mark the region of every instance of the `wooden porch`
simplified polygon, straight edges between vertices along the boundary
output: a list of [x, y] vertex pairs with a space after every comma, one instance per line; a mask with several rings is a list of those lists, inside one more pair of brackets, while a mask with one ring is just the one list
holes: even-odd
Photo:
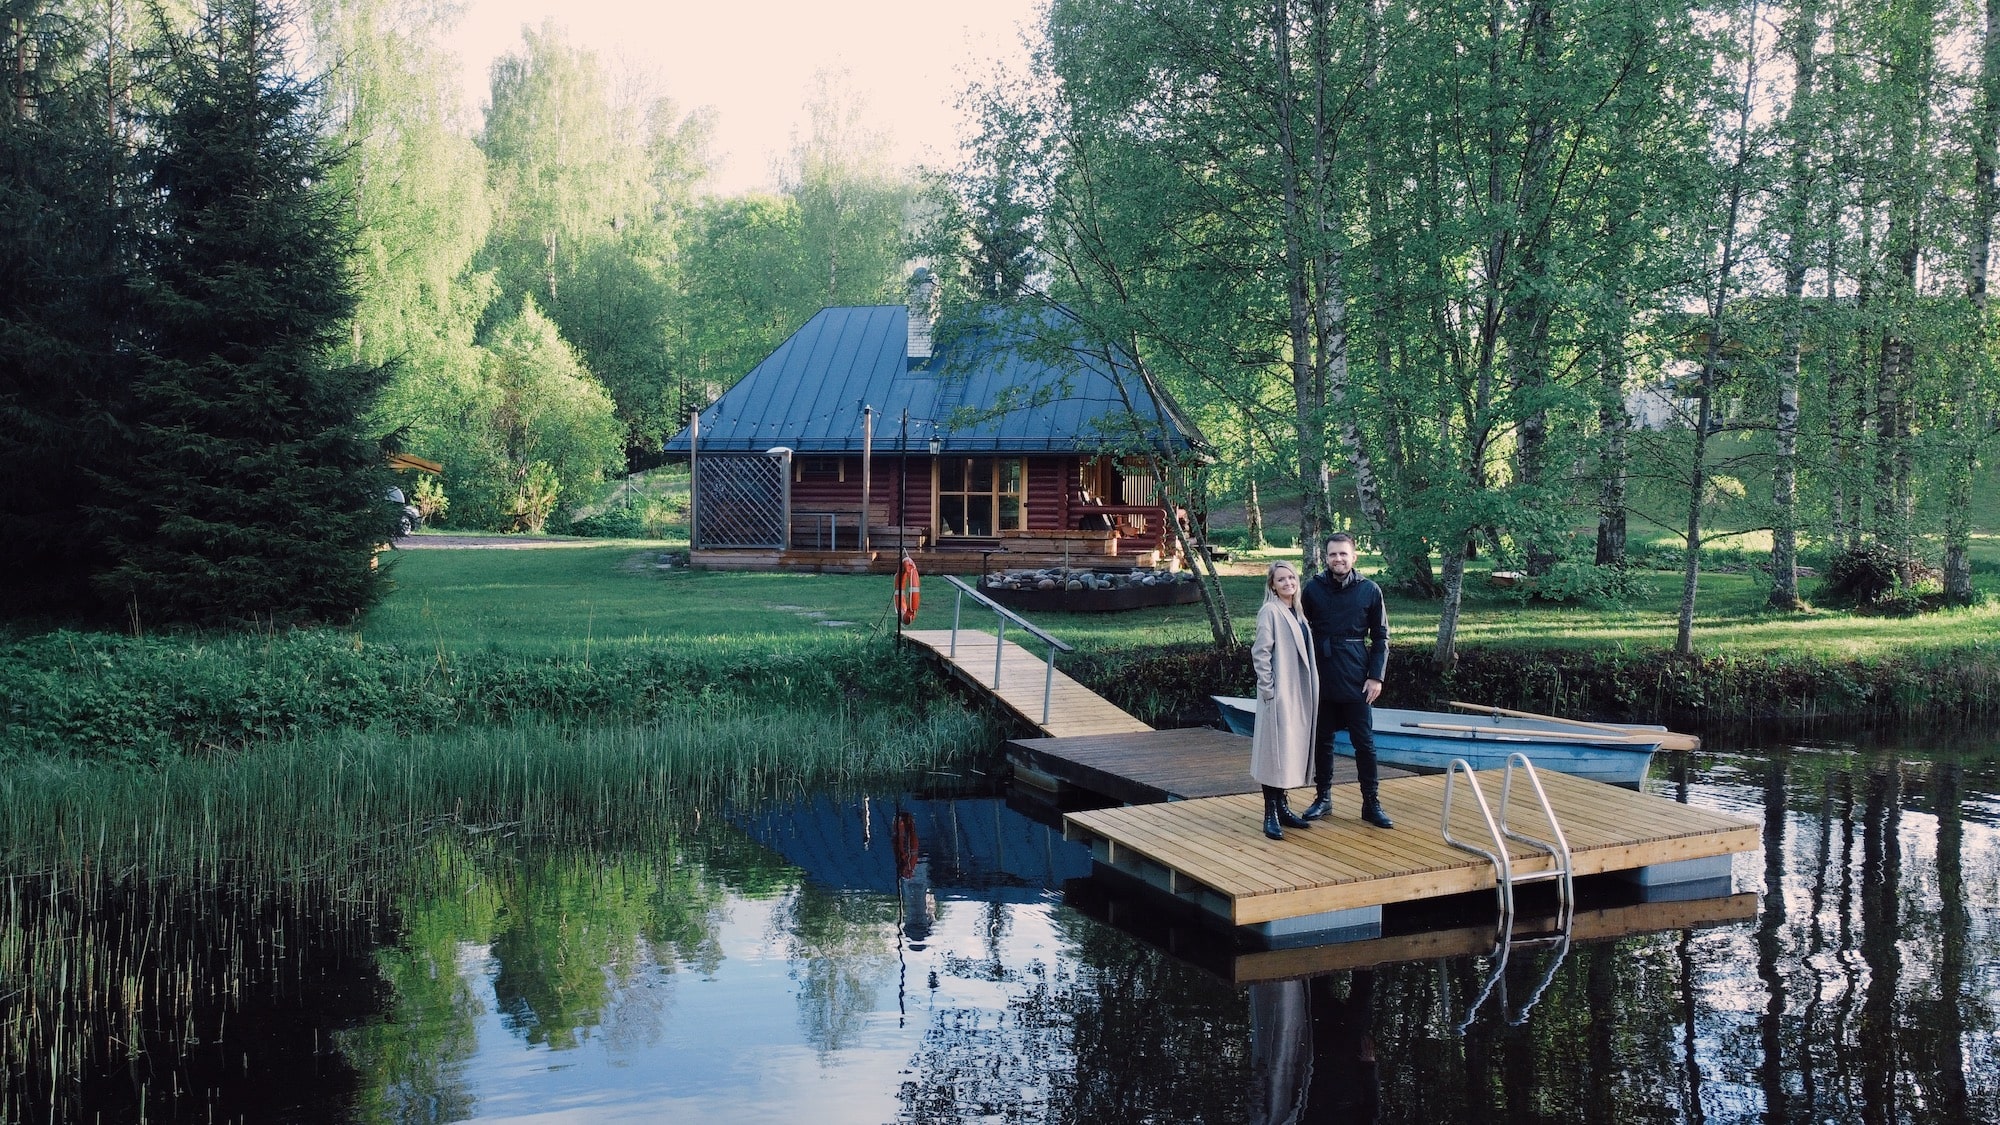
[[[1172, 552], [1162, 548], [1157, 537], [1122, 536], [1115, 531], [1013, 531], [989, 537], [944, 537], [934, 541], [914, 529], [900, 541], [923, 574], [980, 574], [986, 571], [1067, 566], [1080, 570], [1126, 570], [1159, 568]], [[894, 527], [870, 532], [868, 551], [859, 549], [857, 525], [849, 522], [829, 531], [821, 521], [819, 529], [803, 531], [795, 517], [794, 532], [787, 548], [709, 548], [692, 551], [691, 563], [695, 568], [717, 570], [788, 570], [833, 573], [893, 573], [900, 560]]]

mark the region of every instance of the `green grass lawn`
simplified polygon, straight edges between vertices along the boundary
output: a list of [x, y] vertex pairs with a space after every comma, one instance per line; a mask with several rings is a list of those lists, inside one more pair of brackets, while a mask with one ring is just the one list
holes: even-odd
[[[392, 562], [393, 592], [364, 620], [363, 639], [410, 647], [552, 654], [647, 642], [727, 641], [753, 646], [768, 640], [789, 646], [817, 637], [891, 631], [888, 577], [656, 569], [657, 548], [624, 544], [544, 550], [430, 550], [399, 553]], [[1696, 624], [1697, 646], [1711, 654], [1813, 653], [1830, 658], [1863, 657], [1989, 641], [2000, 634], [2000, 579], [1988, 565], [1976, 576], [1989, 604], [1913, 617], [1873, 617], [1823, 611], [1780, 613], [1764, 608], [1764, 588], [1748, 574], [1704, 574]], [[1648, 593], [1621, 607], [1598, 608], [1529, 604], [1484, 585], [1481, 571], [1469, 581], [1459, 643], [1643, 650], [1672, 647], [1681, 577], [1664, 571], [1643, 574]], [[1032, 619], [1058, 637], [1083, 649], [1125, 648], [1209, 638], [1204, 608], [1197, 604], [1116, 614], [1041, 614]], [[1391, 624], [1400, 645], [1428, 645], [1436, 634], [1438, 603], [1391, 597]], [[1261, 578], [1231, 576], [1223, 581], [1240, 637], [1248, 640], [1262, 589]], [[951, 624], [955, 591], [940, 579], [930, 579], [916, 628], [944, 628]], [[991, 615], [967, 602], [964, 623], [990, 626]], [[1983, 559], [2000, 558], [2000, 539], [1987, 535], [1980, 543]]]

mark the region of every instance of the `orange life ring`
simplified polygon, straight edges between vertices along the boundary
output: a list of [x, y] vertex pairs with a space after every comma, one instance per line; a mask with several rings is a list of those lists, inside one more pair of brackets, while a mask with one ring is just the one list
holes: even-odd
[[914, 818], [909, 812], [898, 812], [893, 820], [892, 837], [893, 851], [897, 865], [898, 877], [905, 879], [913, 877], [920, 854], [920, 845]]
[[915, 562], [907, 556], [902, 559], [898, 570], [894, 588], [893, 603], [902, 625], [909, 625], [915, 620], [920, 604], [920, 577]]

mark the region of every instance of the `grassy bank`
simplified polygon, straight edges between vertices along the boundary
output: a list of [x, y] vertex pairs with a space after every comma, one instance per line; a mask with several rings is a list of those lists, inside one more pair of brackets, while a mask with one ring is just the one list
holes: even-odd
[[[341, 730], [399, 736], [540, 722], [570, 729], [655, 722], [686, 707], [724, 705], [775, 714], [882, 714], [904, 724], [928, 721], [934, 708], [959, 706], [940, 695], [935, 674], [891, 644], [886, 577], [698, 572], [660, 566], [660, 549], [627, 544], [542, 551], [406, 551], [392, 559], [393, 593], [357, 630], [193, 638], [54, 633], [18, 639], [0, 649], [0, 757], [65, 757], [149, 765]], [[1695, 662], [1671, 658], [1677, 576], [1642, 574], [1640, 593], [1622, 605], [1598, 608], [1540, 604], [1477, 582], [1467, 591], [1459, 667], [1446, 677], [1428, 671], [1436, 603], [1391, 596], [1395, 703], [1420, 706], [1452, 698], [1610, 718], [1722, 721], [1741, 718], [1858, 716], [1925, 720], [1995, 713], [2000, 693], [2000, 608], [1993, 603], [1910, 618], [1770, 611], [1755, 574], [1743, 568], [1704, 577]], [[1080, 650], [1065, 666], [1086, 683], [1158, 724], [1208, 721], [1207, 694], [1248, 689], [1247, 661], [1211, 651], [1200, 605], [1110, 615], [1044, 614], [1036, 621]], [[1262, 581], [1252, 572], [1223, 579], [1240, 637], [1249, 637]], [[954, 609], [948, 586], [933, 581], [918, 627], [948, 627]], [[967, 610], [967, 625], [986, 624], [991, 615]]]

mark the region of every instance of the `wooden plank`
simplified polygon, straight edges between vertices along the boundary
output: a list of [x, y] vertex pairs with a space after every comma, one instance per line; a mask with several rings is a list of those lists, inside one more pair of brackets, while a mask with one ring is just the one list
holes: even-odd
[[[1446, 778], [1434, 775], [1384, 780], [1383, 803], [1406, 822], [1387, 832], [1353, 821], [1319, 821], [1312, 828], [1288, 830], [1283, 841], [1262, 840], [1256, 796], [1242, 795], [1069, 814], [1069, 818], [1162, 867], [1200, 869], [1200, 880], [1227, 900], [1230, 919], [1241, 924], [1452, 894], [1492, 890], [1497, 876], [1491, 863], [1451, 846], [1436, 832]], [[1752, 850], [1761, 844], [1761, 828], [1753, 821], [1581, 779], [1563, 777], [1545, 786], [1570, 839], [1575, 875], [1587, 875]], [[1553, 870], [1554, 858], [1530, 846], [1509, 840], [1507, 851], [1517, 876]], [[1485, 832], [1484, 822], [1468, 801], [1454, 806], [1454, 832], [1476, 842]], [[1531, 819], [1517, 809], [1517, 830], [1549, 837], [1537, 805]], [[1572, 825], [1572, 815], [1587, 811], [1594, 823]], [[1335, 799], [1359, 802], [1353, 789], [1342, 789]], [[1641, 825], [1621, 832], [1618, 825]]]
[[[1411, 961], [1482, 955], [1492, 951], [1496, 935], [1491, 924], [1454, 929], [1397, 935], [1368, 940], [1252, 952], [1232, 957], [1226, 967], [1232, 983], [1243, 984], [1305, 978], [1328, 972], [1370, 968]], [[1707, 899], [1644, 903], [1576, 912], [1570, 933], [1572, 944], [1588, 944], [1640, 934], [1682, 930], [1738, 922], [1756, 917], [1759, 895], [1746, 893]]]

